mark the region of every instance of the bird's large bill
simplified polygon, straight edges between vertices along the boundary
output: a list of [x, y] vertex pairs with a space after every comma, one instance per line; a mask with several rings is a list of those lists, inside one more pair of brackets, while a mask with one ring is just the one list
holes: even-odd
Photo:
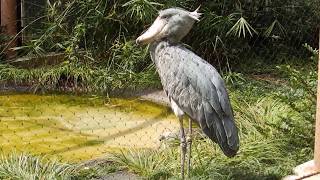
[[166, 20], [162, 19], [159, 17], [158, 17], [147, 31], [137, 38], [136, 43], [139, 44], [146, 44], [150, 43], [156, 39], [161, 38], [160, 36], [161, 32], [165, 26], [166, 24]]

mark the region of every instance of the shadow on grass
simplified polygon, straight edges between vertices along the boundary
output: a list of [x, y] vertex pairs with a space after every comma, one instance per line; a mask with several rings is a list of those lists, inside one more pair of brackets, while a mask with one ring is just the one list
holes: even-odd
[[[194, 175], [190, 178], [193, 179], [205, 179], [226, 180], [278, 180], [282, 178], [281, 174], [278, 173], [273, 171], [274, 172], [262, 172], [258, 170], [245, 168], [234, 168], [222, 167], [218, 169], [213, 170], [215, 169], [210, 170], [206, 169], [202, 169], [201, 167], [196, 168], [198, 169], [194, 169], [190, 172]], [[176, 178], [180, 177], [175, 175]]]
[[263, 174], [255, 172], [249, 172], [245, 170], [237, 169], [232, 171], [232, 174], [230, 179], [245, 180], [278, 180], [282, 178], [279, 174], [272, 173], [268, 174]]

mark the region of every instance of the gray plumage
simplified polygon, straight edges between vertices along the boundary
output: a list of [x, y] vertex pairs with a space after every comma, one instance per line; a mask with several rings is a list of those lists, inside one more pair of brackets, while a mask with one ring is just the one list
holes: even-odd
[[[235, 156], [239, 148], [239, 142], [238, 131], [235, 123], [232, 109], [224, 81], [214, 67], [179, 43], [183, 37], [188, 34], [195, 22], [199, 20], [201, 14], [197, 12], [199, 8], [192, 12], [176, 8], [171, 8], [159, 12], [159, 15], [147, 31], [137, 38], [137, 44], [151, 44], [150, 49], [151, 57], [155, 64], [160, 77], [164, 89], [170, 101], [173, 111], [179, 118], [180, 125], [181, 161], [181, 171], [182, 179], [184, 179], [184, 169], [186, 150], [186, 140], [189, 145], [188, 166], [188, 175], [190, 175], [190, 165], [192, 141], [192, 121], [196, 122], [210, 139], [218, 144], [224, 153], [229, 157]], [[189, 115], [189, 138], [185, 139], [185, 134], [183, 126], [183, 114]]]
[[234, 121], [233, 113], [228, 96], [225, 84], [223, 80], [215, 68], [188, 49], [178, 44], [172, 44], [168, 41], [154, 42], [150, 48], [151, 57], [155, 64], [159, 73], [163, 87], [168, 97], [176, 102], [180, 109], [185, 112], [188, 116], [198, 124], [199, 124], [204, 133], [212, 140], [217, 143], [228, 157], [231, 157], [235, 155], [239, 148], [239, 144], [238, 131]]

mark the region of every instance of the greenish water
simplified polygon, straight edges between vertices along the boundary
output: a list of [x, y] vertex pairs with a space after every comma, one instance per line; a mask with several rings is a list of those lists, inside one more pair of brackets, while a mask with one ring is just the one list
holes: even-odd
[[65, 95], [44, 95], [22, 94], [0, 94], [0, 150], [3, 153], [8, 153], [13, 151], [47, 155], [51, 158], [58, 158], [64, 161], [78, 161], [97, 158], [114, 151], [125, 148], [159, 148], [159, 138], [162, 133], [169, 131], [176, 131], [178, 128], [178, 122], [175, 117], [168, 108], [150, 102], [137, 99], [127, 99], [113, 98], [109, 99], [98, 97], [88, 97]]

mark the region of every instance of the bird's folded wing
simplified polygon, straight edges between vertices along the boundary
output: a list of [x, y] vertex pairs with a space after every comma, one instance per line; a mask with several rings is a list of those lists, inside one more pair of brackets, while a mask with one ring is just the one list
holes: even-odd
[[193, 119], [197, 121], [206, 135], [220, 146], [224, 153], [228, 156], [234, 156], [239, 147], [239, 142], [238, 131], [235, 124], [232, 110], [224, 82], [223, 80], [216, 70], [208, 63], [187, 49], [181, 46], [170, 46], [163, 50], [162, 57], [157, 57], [156, 63], [163, 87], [170, 99], [173, 99], [182, 110]]

